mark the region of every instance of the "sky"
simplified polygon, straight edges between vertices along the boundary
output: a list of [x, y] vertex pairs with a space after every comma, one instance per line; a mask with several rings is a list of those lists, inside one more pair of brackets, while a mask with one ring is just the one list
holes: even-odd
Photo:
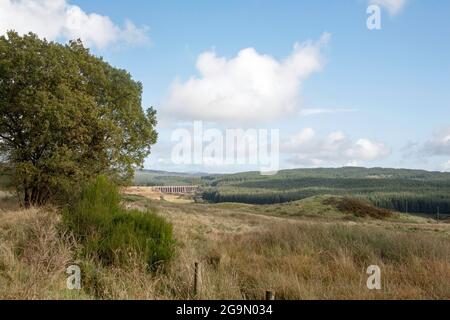
[[[203, 154], [202, 161], [181, 162], [174, 158], [174, 150], [179, 142], [173, 138], [179, 133], [193, 132], [195, 124], [201, 122], [204, 130], [226, 135], [229, 129], [254, 130], [271, 134], [278, 129], [279, 168], [327, 167], [354, 166], [408, 168], [444, 171], [450, 171], [450, 2], [439, 0], [270, 0], [185, 1], [103, 0], [0, 0], [0, 35], [12, 28], [21, 33], [32, 31], [42, 37], [64, 43], [73, 38], [81, 38], [95, 55], [101, 56], [113, 66], [128, 70], [136, 80], [143, 83], [143, 108], [154, 106], [158, 113], [158, 141], [143, 166], [148, 169], [173, 171], [232, 172], [259, 169], [260, 163], [223, 162]], [[380, 29], [368, 28], [368, 20], [378, 18]], [[203, 147], [209, 143], [202, 140]]]

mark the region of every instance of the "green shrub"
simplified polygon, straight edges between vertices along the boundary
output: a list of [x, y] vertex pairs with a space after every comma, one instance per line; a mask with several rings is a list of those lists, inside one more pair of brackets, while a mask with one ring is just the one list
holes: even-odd
[[101, 176], [85, 187], [80, 197], [69, 209], [65, 210], [63, 220], [66, 225], [83, 245], [85, 255], [91, 258], [96, 258], [106, 264], [113, 264], [124, 265], [136, 258], [141, 259], [152, 269], [171, 258], [174, 244], [172, 233], [172, 225], [152, 211], [142, 212], [135, 210], [125, 210], [120, 204], [120, 195], [116, 186], [105, 177]]
[[149, 266], [153, 267], [171, 258], [173, 245], [172, 234], [172, 226], [162, 218], [151, 212], [144, 213], [134, 210], [116, 215], [112, 220], [109, 234], [98, 246], [98, 252], [102, 259], [112, 263], [124, 264], [132, 254], [137, 254], [139, 257], [143, 257]]

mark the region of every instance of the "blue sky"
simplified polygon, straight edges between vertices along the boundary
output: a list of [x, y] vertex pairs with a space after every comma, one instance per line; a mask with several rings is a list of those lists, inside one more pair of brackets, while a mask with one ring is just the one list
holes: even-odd
[[[102, 56], [113, 65], [127, 70], [144, 85], [143, 107], [156, 106], [161, 118], [160, 139], [146, 163], [146, 168], [168, 170], [230, 172], [253, 168], [245, 166], [176, 165], [170, 161], [171, 137], [173, 130], [195, 120], [202, 120], [220, 129], [237, 127], [279, 129], [281, 141], [281, 164], [282, 168], [319, 166], [330, 167], [349, 165], [420, 168], [431, 170], [450, 170], [450, 2], [439, 0], [373, 0], [381, 8], [381, 30], [370, 30], [366, 27], [368, 0], [272, 1], [151, 1], [137, 0], [119, 1], [55, 0], [53, 6], [49, 7], [49, 0], [38, 1], [20, 0], [22, 7], [14, 6], [12, 0], [0, 0], [0, 32], [13, 28], [23, 32], [29, 30], [61, 42], [79, 35], [96, 54]], [[253, 100], [254, 121], [246, 117], [242, 102]], [[260, 82], [260, 87], [243, 89], [235, 83], [246, 80]], [[224, 97], [224, 104], [211, 104], [210, 97], [217, 93]], [[67, 15], [71, 20], [50, 20], [53, 13], [59, 16]], [[31, 14], [34, 20], [25, 24], [17, 22]], [[66, 21], [81, 21], [76, 29]], [[46, 9], [40, 11], [32, 6], [33, 1]], [[296, 58], [294, 67], [284, 61]], [[221, 67], [220, 79], [213, 71]], [[264, 119], [264, 114], [273, 115], [273, 120]], [[199, 61], [203, 67], [201, 71], [196, 66]], [[259, 90], [267, 86], [269, 93]], [[291, 82], [298, 83], [286, 90]], [[91, 13], [95, 13], [102, 19], [96, 19]]]

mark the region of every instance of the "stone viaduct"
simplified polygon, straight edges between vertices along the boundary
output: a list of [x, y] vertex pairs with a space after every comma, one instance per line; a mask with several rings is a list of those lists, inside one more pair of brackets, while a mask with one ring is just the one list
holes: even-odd
[[153, 186], [152, 189], [154, 191], [162, 192], [163, 193], [192, 193], [196, 191], [199, 187], [200, 186]]

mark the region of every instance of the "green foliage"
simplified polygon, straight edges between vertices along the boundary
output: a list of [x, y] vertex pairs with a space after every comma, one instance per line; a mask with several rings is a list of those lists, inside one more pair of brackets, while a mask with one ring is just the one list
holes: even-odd
[[209, 187], [204, 189], [203, 198], [208, 201], [215, 202], [233, 202], [253, 204], [269, 204], [282, 203], [299, 200], [318, 195], [330, 195], [365, 198], [379, 207], [402, 212], [436, 214], [439, 207], [440, 213], [450, 213], [450, 174], [417, 170], [391, 169], [374, 168], [370, 169], [349, 167], [336, 169], [300, 169], [280, 171], [276, 176], [262, 176], [258, 173], [251, 172], [229, 175], [216, 175], [203, 178], [203, 181], [208, 183]]
[[0, 190], [9, 189], [11, 186], [11, 173], [9, 169], [4, 165], [0, 163]]
[[99, 174], [106, 174], [118, 178], [130, 178], [133, 172], [133, 167], [141, 164], [150, 151], [150, 146], [156, 142], [157, 135], [154, 129], [156, 122], [155, 111], [151, 107], [145, 114], [141, 105], [142, 85], [132, 79], [127, 71], [114, 68], [101, 59], [90, 54], [80, 41], [72, 41], [66, 45], [41, 40], [34, 34], [20, 36], [14, 32], [8, 32], [6, 36], [0, 37], [0, 150], [3, 160], [13, 168], [15, 185], [23, 197], [23, 201], [26, 206], [43, 204], [50, 199], [57, 199], [74, 193], [77, 186]]
[[84, 247], [84, 254], [89, 257], [96, 258], [106, 264], [125, 265], [136, 258], [146, 262], [150, 269], [170, 259], [173, 253], [174, 241], [172, 237], [172, 225], [152, 211], [142, 212], [135, 210], [124, 210], [120, 204], [120, 196], [116, 186], [105, 177], [101, 176], [94, 181], [88, 184], [75, 204], [64, 212], [63, 216], [65, 225], [72, 231]]
[[162, 218], [151, 212], [142, 213], [137, 210], [119, 214], [112, 219], [108, 235], [97, 249], [99, 254], [106, 262], [113, 263], [125, 264], [129, 258], [131, 252], [143, 257], [149, 266], [154, 267], [162, 262], [170, 260], [173, 252], [172, 227]]

